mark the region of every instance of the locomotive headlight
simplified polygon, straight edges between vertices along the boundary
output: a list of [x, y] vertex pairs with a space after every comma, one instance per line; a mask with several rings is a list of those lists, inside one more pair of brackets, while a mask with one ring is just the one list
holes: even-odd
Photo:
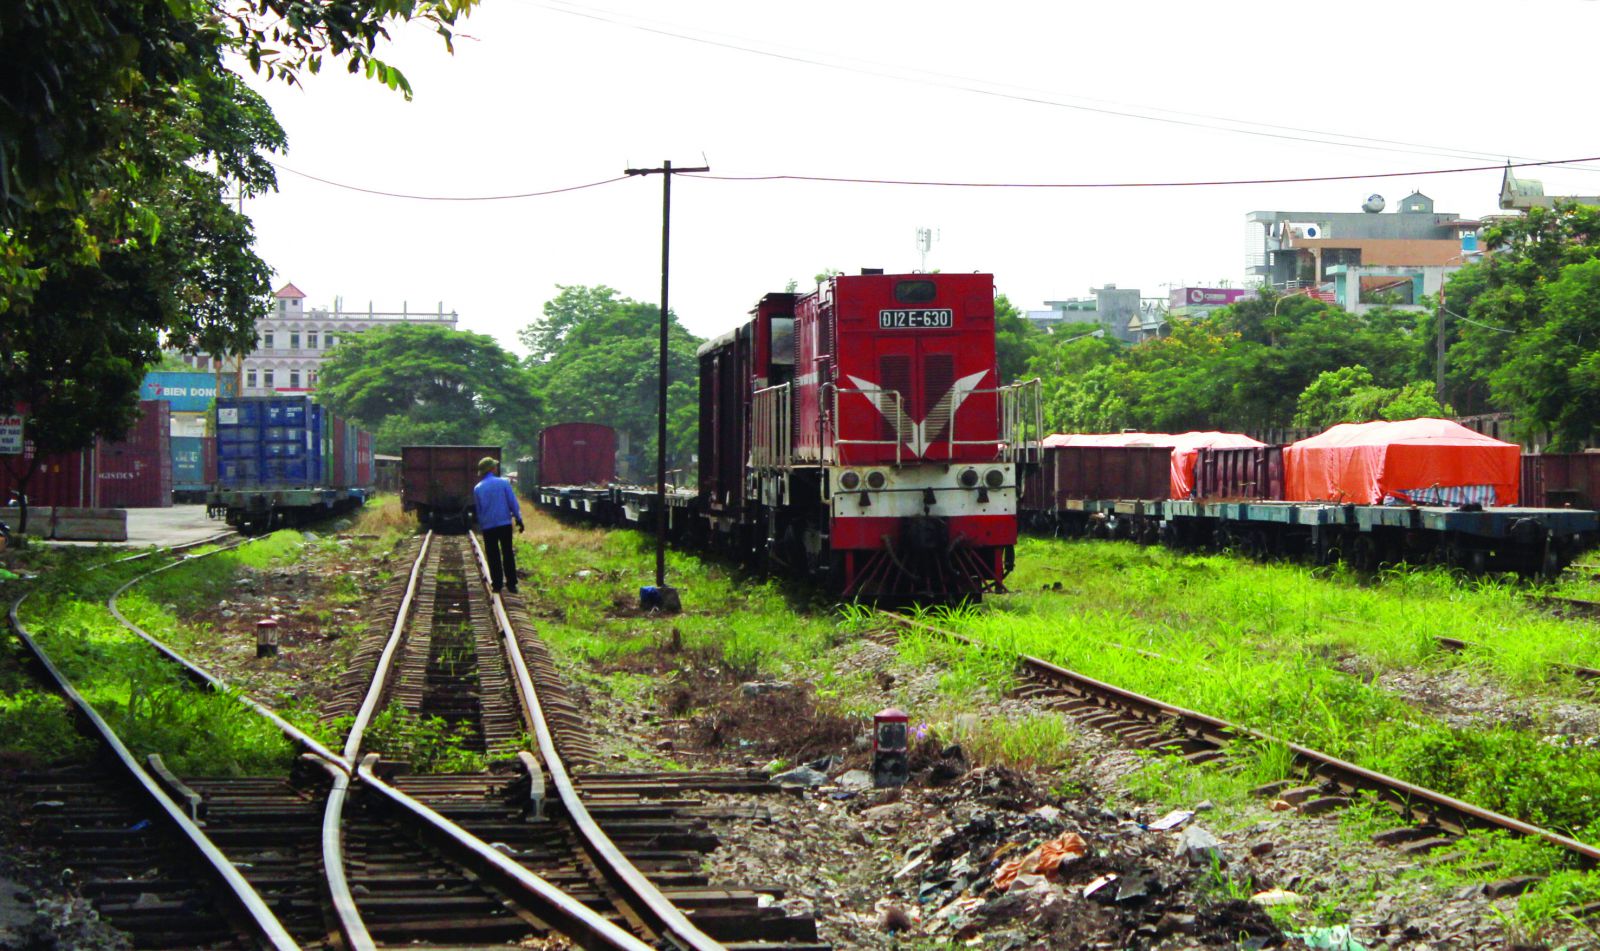
[[984, 480], [987, 488], [996, 490], [1002, 487], [1005, 481], [1005, 474], [1003, 470], [999, 469], [990, 469], [985, 473]]
[[959, 481], [962, 486], [969, 489], [977, 486], [979, 481], [979, 475], [976, 469], [968, 468], [961, 472], [959, 476]]
[[861, 478], [859, 474], [852, 470], [847, 470], [840, 476], [839, 481], [840, 486], [847, 491], [853, 491], [858, 488], [861, 482]]
[[881, 490], [886, 484], [887, 480], [885, 475], [882, 471], [876, 470], [872, 470], [866, 477], [867, 485], [874, 490]]

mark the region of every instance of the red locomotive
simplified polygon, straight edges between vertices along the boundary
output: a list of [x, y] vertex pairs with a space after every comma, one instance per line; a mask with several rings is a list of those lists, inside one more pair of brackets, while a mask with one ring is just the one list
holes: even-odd
[[842, 595], [870, 598], [976, 596], [1003, 588], [1017, 534], [1017, 451], [1023, 426], [1038, 433], [1037, 385], [1001, 386], [997, 378], [993, 276], [985, 274], [864, 274], [833, 277], [811, 294], [772, 293], [761, 298], [748, 323], [700, 348], [700, 479], [697, 512], [712, 541], [823, 578]]

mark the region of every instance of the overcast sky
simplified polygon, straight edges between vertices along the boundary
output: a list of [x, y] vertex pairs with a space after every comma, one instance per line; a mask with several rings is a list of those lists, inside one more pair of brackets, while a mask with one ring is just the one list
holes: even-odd
[[[612, 179], [628, 166], [710, 165], [714, 173], [1027, 184], [1226, 180], [1407, 172], [1387, 180], [1181, 188], [1072, 189], [962, 188], [785, 181], [673, 180], [672, 310], [703, 337], [732, 328], [762, 294], [829, 268], [919, 269], [916, 229], [937, 229], [927, 268], [993, 272], [998, 289], [1024, 310], [1110, 282], [1165, 297], [1168, 286], [1243, 282], [1245, 213], [1259, 209], [1354, 211], [1375, 191], [1395, 205], [1414, 188], [1434, 197], [1437, 210], [1474, 217], [1495, 212], [1499, 172], [1426, 175], [1420, 172], [1505, 161], [1600, 156], [1579, 98], [1592, 79], [1581, 38], [1595, 36], [1600, 4], [1589, 0], [1343, 2], [1335, 5], [1274, 2], [948, 3], [809, 0], [805, 3], [483, 0], [449, 56], [427, 28], [402, 28], [384, 55], [412, 80], [414, 100], [340, 71], [309, 78], [304, 89], [260, 84], [290, 137], [283, 167], [362, 188], [422, 195], [477, 196], [532, 192]], [[246, 201], [265, 261], [322, 307], [341, 294], [347, 308], [458, 310], [463, 328], [493, 335], [509, 347], [561, 284], [607, 284], [638, 300], [659, 299], [661, 178], [633, 179], [560, 195], [499, 201], [420, 201], [361, 194], [280, 172], [280, 192]], [[1600, 193], [1600, 171], [1526, 169], [1552, 192]]]

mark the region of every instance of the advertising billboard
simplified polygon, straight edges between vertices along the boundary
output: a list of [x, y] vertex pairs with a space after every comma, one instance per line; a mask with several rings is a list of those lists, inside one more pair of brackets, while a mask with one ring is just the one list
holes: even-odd
[[[212, 399], [217, 398], [217, 376], [211, 373], [174, 371], [152, 371], [147, 374], [142, 384], [140, 398], [144, 400], [161, 400], [171, 404], [171, 410], [178, 412], [204, 412]], [[232, 374], [224, 373], [222, 377], [223, 396], [234, 396], [235, 379]]]
[[1169, 308], [1215, 307], [1231, 304], [1246, 296], [1250, 292], [1244, 288], [1226, 288], [1183, 287], [1171, 289], [1169, 303]]

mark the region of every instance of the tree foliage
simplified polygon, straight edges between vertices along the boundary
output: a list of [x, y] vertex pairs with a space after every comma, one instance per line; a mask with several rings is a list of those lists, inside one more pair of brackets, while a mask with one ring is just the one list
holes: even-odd
[[[653, 472], [657, 431], [659, 307], [620, 296], [615, 289], [604, 286], [560, 286], [558, 295], [543, 306], [543, 316], [518, 333], [532, 353], [528, 364], [544, 401], [545, 417], [549, 422], [596, 422], [612, 426], [627, 437], [631, 452]], [[700, 341], [669, 314], [668, 467], [686, 468], [696, 446], [698, 388], [695, 352]]]
[[335, 412], [354, 419], [375, 432], [377, 452], [393, 453], [408, 444], [502, 444], [509, 459], [529, 452], [539, 427], [539, 408], [531, 376], [512, 355], [487, 336], [425, 324], [401, 324], [348, 335], [331, 352], [321, 368], [318, 399]]
[[1448, 348], [1452, 392], [1463, 392], [1474, 409], [1489, 408], [1515, 413], [1524, 435], [1547, 432], [1553, 449], [1572, 449], [1595, 437], [1600, 423], [1600, 267], [1600, 208], [1560, 203], [1553, 209], [1538, 208], [1490, 228], [1485, 239], [1490, 252], [1482, 261], [1453, 275], [1446, 289], [1446, 307], [1468, 320], [1450, 319], [1452, 341]]
[[1295, 418], [1298, 398], [1322, 373], [1358, 364], [1370, 368], [1371, 385], [1397, 392], [1413, 380], [1414, 369], [1422, 362], [1422, 340], [1414, 313], [1380, 308], [1358, 316], [1310, 297], [1264, 297], [1243, 301], [1194, 319], [1173, 321], [1169, 336], [1131, 346], [1091, 335], [1094, 325], [1058, 327], [1032, 359], [1028, 371], [1044, 378], [1046, 425], [1057, 431], [1113, 431], [1123, 428], [1176, 432], [1197, 429], [1258, 430], [1288, 427]]
[[224, 191], [250, 196], [275, 187], [273, 168], [264, 153], [285, 148], [285, 136], [264, 101], [224, 66], [224, 55], [236, 51], [272, 78], [293, 82], [303, 68], [315, 72], [326, 59], [339, 59], [399, 89], [404, 79], [373, 55], [391, 21], [424, 18], [445, 32], [476, 0], [8, 0], [0, 5], [0, 204], [0, 407], [27, 403], [29, 436], [44, 451], [77, 449], [99, 436], [120, 436], [133, 415], [140, 375], [163, 345], [222, 355], [253, 346], [255, 317], [269, 305], [269, 270], [253, 251], [249, 221], [228, 206]]
[[1418, 381], [1391, 388], [1378, 386], [1369, 370], [1360, 364], [1322, 372], [1298, 397], [1294, 426], [1321, 429], [1340, 423], [1449, 416], [1452, 411], [1437, 402], [1430, 382]]

